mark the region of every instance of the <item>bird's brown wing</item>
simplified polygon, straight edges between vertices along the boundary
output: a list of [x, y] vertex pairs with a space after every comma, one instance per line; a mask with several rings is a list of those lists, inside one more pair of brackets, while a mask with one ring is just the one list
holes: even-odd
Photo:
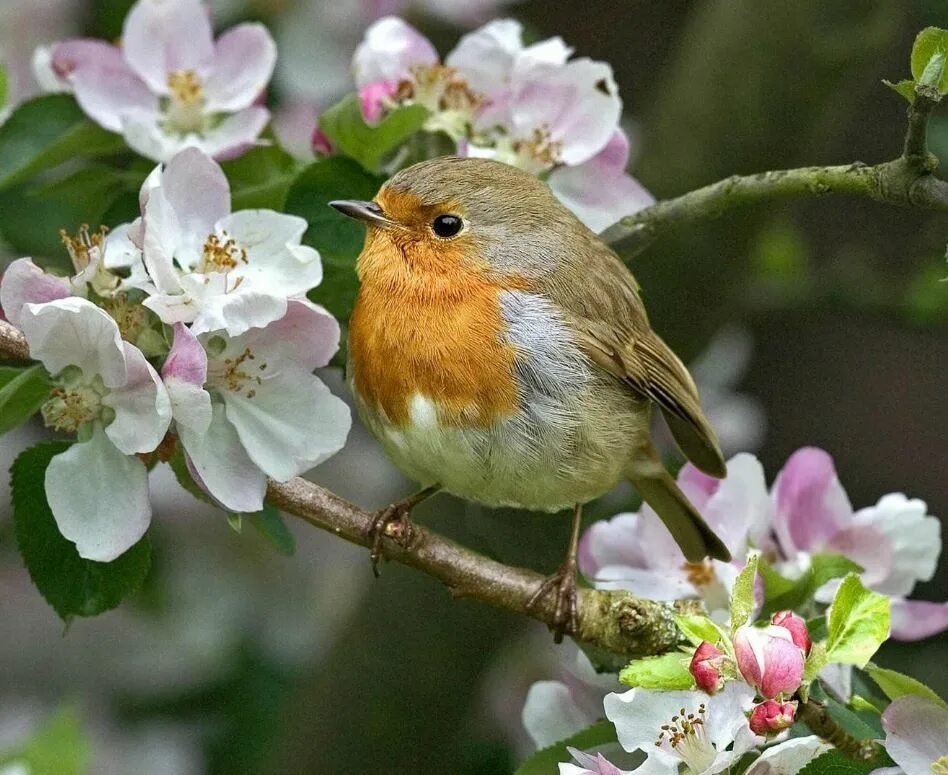
[[[584, 254], [581, 265], [573, 264], [571, 271], [552, 278], [546, 290], [567, 314], [574, 326], [583, 349], [596, 364], [619, 379], [636, 392], [651, 399], [659, 406], [678, 445], [689, 460], [702, 471], [714, 476], [724, 477], [725, 465], [715, 432], [702, 411], [696, 386], [683, 363], [651, 328], [633, 276], [613, 252], [597, 239]], [[566, 276], [582, 278], [566, 287], [563, 281]]]

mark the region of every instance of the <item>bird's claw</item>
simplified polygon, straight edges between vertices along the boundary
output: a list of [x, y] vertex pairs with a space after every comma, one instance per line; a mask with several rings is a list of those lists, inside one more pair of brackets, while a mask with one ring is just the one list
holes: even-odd
[[395, 503], [376, 512], [373, 520], [367, 531], [367, 537], [371, 544], [370, 556], [373, 572], [376, 578], [380, 576], [379, 562], [382, 557], [382, 544], [385, 537], [391, 538], [401, 545], [407, 544], [410, 539], [412, 528], [410, 520], [411, 506], [404, 503]]
[[544, 598], [551, 593], [555, 595], [555, 603], [553, 619], [550, 625], [554, 635], [554, 643], [561, 643], [565, 633], [575, 633], [578, 627], [577, 583], [575, 563], [567, 562], [556, 573], [543, 581], [527, 603], [527, 611], [533, 610], [540, 602]]

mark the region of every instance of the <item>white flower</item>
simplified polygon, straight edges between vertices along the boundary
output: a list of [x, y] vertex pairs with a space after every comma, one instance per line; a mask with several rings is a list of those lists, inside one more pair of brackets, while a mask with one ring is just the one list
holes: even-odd
[[317, 465], [343, 447], [351, 422], [349, 410], [311, 371], [327, 363], [338, 346], [339, 330], [336, 320], [318, 306], [299, 300], [290, 300], [285, 316], [261, 328], [254, 328], [238, 336], [228, 338], [223, 331], [204, 334], [199, 339], [184, 325], [176, 325], [174, 345], [162, 372], [173, 404], [177, 432], [196, 480], [225, 508], [242, 513], [261, 510], [268, 476], [283, 482]]
[[905, 695], [894, 700], [882, 715], [882, 722], [886, 735], [883, 746], [905, 775], [940, 775], [948, 769], [948, 708], [925, 697], [914, 695]]
[[764, 739], [751, 733], [745, 713], [752, 707], [755, 691], [741, 682], [728, 682], [724, 689], [711, 697], [693, 691], [664, 691], [636, 688], [622, 694], [608, 694], [604, 701], [606, 717], [615, 724], [619, 742], [626, 751], [642, 750], [648, 757], [637, 771], [645, 775], [676, 774], [683, 763], [691, 775], [713, 775], [728, 768]]
[[234, 336], [281, 319], [287, 311], [287, 298], [302, 295], [321, 281], [322, 269], [318, 251], [300, 243], [308, 224], [301, 218], [268, 210], [247, 210], [231, 213], [229, 186], [218, 164], [196, 149], [188, 149], [175, 156], [163, 170], [157, 168], [141, 188], [143, 216], [133, 227], [133, 238], [142, 248], [142, 259], [152, 286], [144, 303], [166, 323], [187, 322], [195, 334], [223, 330]]
[[115, 559], [142, 537], [151, 519], [145, 465], [134, 455], [153, 451], [163, 438], [171, 419], [170, 399], [158, 375], [137, 348], [121, 340], [118, 327], [110, 316], [87, 300], [71, 296], [41, 304], [26, 303], [19, 312], [19, 324], [27, 339], [32, 357], [39, 359], [54, 377], [55, 389], [41, 411], [48, 426], [79, 435], [80, 441], [50, 461], [45, 482], [48, 504], [62, 534], [76, 545], [81, 557], [102, 562]]
[[832, 749], [832, 746], [813, 735], [803, 737], [793, 738], [769, 747], [749, 766], [743, 775], [795, 775], [815, 758]]
[[80, 106], [88, 116], [105, 128], [122, 134], [131, 148], [154, 160], [165, 161], [184, 147], [198, 147], [213, 156], [232, 155], [254, 144], [269, 119], [269, 111], [255, 103], [271, 78], [276, 59], [276, 48], [264, 25], [243, 23], [214, 40], [208, 11], [199, 0], [138, 0], [125, 19], [121, 48], [99, 41], [64, 41], [36, 57], [36, 74], [44, 83], [73, 91]]

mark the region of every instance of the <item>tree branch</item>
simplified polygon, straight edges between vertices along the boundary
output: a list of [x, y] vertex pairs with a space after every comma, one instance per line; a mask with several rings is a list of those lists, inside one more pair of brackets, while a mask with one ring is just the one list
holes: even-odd
[[880, 746], [876, 741], [856, 738], [845, 731], [829, 714], [824, 705], [812, 699], [801, 703], [799, 707], [799, 718], [818, 736], [852, 758], [863, 761], [870, 761], [876, 758], [880, 752]]
[[938, 161], [927, 149], [927, 122], [941, 95], [931, 88], [919, 85], [908, 111], [908, 125], [902, 156], [895, 160], [870, 166], [860, 162], [837, 166], [819, 166], [765, 172], [743, 176], [736, 175], [674, 198], [661, 201], [621, 220], [603, 234], [603, 238], [627, 261], [644, 251], [658, 236], [678, 225], [708, 218], [715, 218], [732, 209], [767, 201], [800, 197], [820, 197], [830, 194], [850, 194], [897, 206], [948, 212], [948, 183], [934, 175]]

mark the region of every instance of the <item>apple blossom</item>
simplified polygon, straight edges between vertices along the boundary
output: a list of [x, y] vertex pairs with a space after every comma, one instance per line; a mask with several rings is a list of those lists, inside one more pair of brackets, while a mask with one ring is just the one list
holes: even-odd
[[610, 762], [600, 752], [594, 756], [572, 747], [566, 748], [576, 763], [558, 763], [559, 775], [631, 775], [631, 771], [622, 770]]
[[745, 714], [752, 705], [754, 690], [741, 682], [729, 682], [724, 689], [711, 697], [696, 692], [668, 691], [634, 688], [622, 694], [608, 694], [604, 701], [606, 717], [615, 724], [619, 742], [626, 751], [640, 750], [647, 754], [647, 761], [641, 766], [650, 773], [677, 773], [682, 762], [693, 775], [711, 775], [726, 770], [762, 740], [751, 731]]
[[766, 736], [780, 732], [790, 727], [794, 722], [797, 706], [795, 702], [788, 702], [780, 703], [772, 699], [768, 699], [754, 707], [749, 719], [750, 728], [756, 734]]
[[19, 310], [18, 323], [25, 335], [32, 355], [53, 375], [55, 388], [41, 411], [47, 425], [61, 431], [79, 434], [79, 442], [52, 459], [46, 472], [45, 485], [48, 503], [61, 533], [76, 546], [81, 557], [104, 562], [115, 559], [142, 537], [151, 520], [146, 467], [135, 454], [152, 452], [162, 440], [172, 418], [169, 397], [157, 373], [137, 348], [121, 340], [118, 326], [108, 314], [85, 299], [70, 296], [40, 304], [27, 303]]
[[744, 625], [737, 629], [734, 638], [734, 648], [737, 665], [744, 679], [758, 690], [764, 698], [774, 698], [780, 695], [792, 695], [799, 687], [803, 678], [804, 662], [803, 652], [792, 640], [790, 632], [785, 628], [771, 625], [764, 628]]
[[253, 328], [234, 338], [219, 330], [198, 337], [182, 323], [175, 326], [174, 344], [162, 372], [171, 401], [177, 432], [196, 480], [220, 504], [236, 513], [261, 510], [268, 476], [283, 482], [319, 464], [343, 447], [351, 422], [348, 406], [334, 395], [311, 371], [326, 364], [338, 346], [339, 328], [334, 318], [317, 306], [301, 300], [290, 300], [284, 317], [263, 327]]
[[148, 158], [163, 162], [185, 147], [196, 147], [215, 157], [234, 154], [254, 144], [270, 118], [267, 109], [255, 103], [271, 79], [277, 52], [269, 32], [261, 24], [243, 24], [233, 28], [214, 41], [209, 13], [200, 0], [138, 0], [124, 21], [121, 48], [96, 40], [71, 40], [56, 44], [37, 60], [40, 73], [48, 60], [48, 69], [41, 80], [74, 92], [78, 103], [90, 118], [108, 130], [121, 133], [130, 147]]
[[720, 661], [725, 654], [708, 641], [702, 641], [697, 648], [689, 665], [689, 669], [699, 689], [709, 694], [714, 694], [722, 688], [724, 683], [720, 670]]
[[905, 775], [940, 775], [948, 770], [948, 708], [926, 697], [911, 694], [899, 697], [892, 702], [882, 715], [882, 723], [886, 736], [883, 744], [887, 752]]
[[222, 329], [233, 336], [280, 319], [286, 314], [288, 297], [300, 296], [322, 281], [322, 268], [318, 251], [300, 242], [308, 224], [301, 218], [268, 210], [246, 210], [230, 213], [230, 188], [220, 166], [198, 149], [187, 149], [176, 155], [163, 169], [156, 168], [141, 189], [142, 217], [131, 228], [132, 239], [141, 246], [141, 259], [150, 282], [149, 296], [143, 303], [167, 323], [188, 322], [195, 335]]
[[767, 747], [759, 757], [745, 770], [744, 775], [797, 775], [808, 763], [822, 754], [832, 749], [832, 745], [813, 735], [808, 736], [792, 738], [778, 744]]
[[805, 656], [809, 654], [812, 646], [811, 640], [805, 620], [794, 612], [789, 610], [783, 610], [773, 614], [771, 618], [771, 625], [785, 628], [789, 632], [794, 644], [802, 650]]

